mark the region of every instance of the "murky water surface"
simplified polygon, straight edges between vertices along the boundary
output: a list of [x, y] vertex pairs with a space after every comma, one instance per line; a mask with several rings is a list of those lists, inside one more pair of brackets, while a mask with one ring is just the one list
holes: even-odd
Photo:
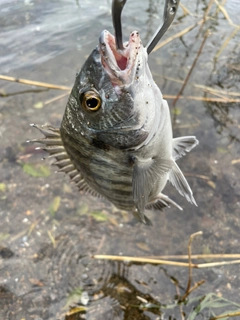
[[[208, 18], [201, 28], [201, 20], [208, 4], [204, 1], [183, 1], [175, 22], [162, 41], [191, 26], [192, 30], [165, 45], [150, 56], [149, 63], [154, 76], [164, 95], [168, 96], [173, 122], [174, 136], [196, 135], [201, 143], [179, 163], [192, 188], [198, 207], [192, 206], [180, 196], [171, 185], [164, 191], [184, 208], [183, 213], [174, 208], [161, 212], [147, 211], [154, 227], [149, 227], [135, 222], [130, 214], [118, 210], [108, 203], [88, 195], [80, 194], [63, 174], [55, 174], [50, 160], [40, 161], [45, 154], [24, 141], [41, 136], [29, 123], [60, 125], [67, 99], [63, 91], [49, 90], [0, 80], [0, 265], [0, 319], [92, 319], [209, 319], [213, 312], [219, 314], [225, 311], [240, 309], [240, 305], [207, 306], [194, 318], [200, 298], [210, 297], [210, 301], [218, 297], [240, 304], [240, 268], [238, 264], [204, 269], [193, 270], [193, 283], [202, 279], [206, 282], [192, 293], [186, 306], [177, 306], [175, 298], [176, 294], [183, 294], [187, 286], [188, 268], [121, 263], [92, 259], [92, 254], [107, 254], [133, 256], [148, 256], [186, 254], [189, 235], [202, 229], [203, 235], [193, 240], [193, 253], [240, 253], [240, 143], [239, 83], [240, 77], [240, 34], [238, 28], [240, 9], [238, 0], [224, 1], [222, 10], [213, 4]], [[68, 86], [73, 86], [75, 74], [81, 67], [89, 53], [97, 44], [100, 32], [104, 29], [112, 30], [110, 1], [75, 1], [71, 0], [51, 1], [26, 1], [0, 0], [0, 71], [4, 75]], [[145, 44], [162, 20], [163, 1], [152, 0], [139, 2], [129, 0], [123, 14], [124, 36], [126, 40], [130, 32], [138, 29]], [[173, 108], [171, 97], [178, 93], [195, 59], [207, 30], [211, 32], [206, 41], [183, 95]]]

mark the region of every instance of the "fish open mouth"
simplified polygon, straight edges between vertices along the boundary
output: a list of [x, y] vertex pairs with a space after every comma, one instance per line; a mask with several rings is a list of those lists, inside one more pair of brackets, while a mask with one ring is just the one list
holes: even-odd
[[124, 85], [132, 81], [132, 75], [134, 75], [135, 68], [137, 64], [138, 59], [137, 58], [142, 45], [139, 34], [136, 30], [130, 34], [129, 41], [123, 44], [124, 50], [118, 50], [116, 46], [116, 42], [115, 38], [112, 34], [105, 30], [101, 34], [99, 41], [99, 48], [101, 56], [101, 61], [104, 68], [110, 77], [113, 85]]

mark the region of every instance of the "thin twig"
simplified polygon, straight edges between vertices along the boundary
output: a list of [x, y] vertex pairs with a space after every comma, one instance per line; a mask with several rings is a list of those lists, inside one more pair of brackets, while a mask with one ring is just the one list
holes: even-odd
[[[177, 297], [181, 298], [179, 297], [181, 297], [180, 292], [179, 283], [176, 279], [172, 279], [171, 277], [171, 280], [174, 284], [176, 289]], [[182, 305], [180, 302], [179, 307], [182, 318], [182, 320], [184, 320], [183, 315], [183, 310]]]
[[179, 298], [178, 302], [184, 302], [189, 295], [200, 286], [204, 283], [205, 283], [205, 280], [201, 280], [196, 283], [187, 291], [185, 293], [182, 297]]
[[201, 53], [207, 39], [210, 33], [208, 30], [207, 32], [206, 32], [201, 45], [196, 56], [192, 65], [190, 69], [186, 78], [185, 79], [184, 83], [181, 88], [177, 96], [174, 100], [173, 103], [173, 107], [174, 107], [176, 103], [179, 98], [179, 97], [183, 92], [186, 86], [191, 75], [193, 70], [196, 65], [198, 59]]
[[43, 87], [51, 89], [64, 90], [71, 90], [71, 88], [66, 86], [55, 85], [53, 84], [41, 82], [28, 80], [26, 79], [22, 79], [8, 76], [0, 75], [0, 80], [2, 80], [14, 82], [28, 85], [32, 85], [36, 86]]
[[191, 253], [191, 245], [194, 238], [195, 237], [199, 235], [202, 235], [202, 231], [198, 231], [200, 232], [197, 232], [193, 234], [189, 237], [188, 249], [188, 253], [189, 271], [188, 283], [186, 291], [187, 292], [185, 293], [186, 295], [189, 290], [191, 286], [192, 276], [192, 270], [191, 255], [192, 251]]

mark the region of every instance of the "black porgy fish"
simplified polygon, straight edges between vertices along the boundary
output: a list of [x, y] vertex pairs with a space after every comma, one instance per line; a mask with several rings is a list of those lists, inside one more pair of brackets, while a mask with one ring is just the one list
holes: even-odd
[[[141, 222], [151, 224], [145, 214], [145, 210], [150, 208], [161, 209], [172, 205], [182, 210], [182, 208], [162, 192], [168, 180], [190, 203], [196, 204], [191, 189], [175, 161], [191, 150], [198, 142], [194, 136], [173, 138], [171, 120], [168, 103], [163, 98], [160, 90], [154, 81], [148, 65], [148, 56], [153, 47], [153, 43], [159, 40], [154, 35], [154, 40], [148, 46], [143, 47], [138, 31], [131, 32], [128, 42], [122, 43], [121, 36], [121, 25], [119, 21], [122, 7], [118, 9], [114, 0], [113, 5], [114, 14], [113, 19], [115, 30], [115, 37], [105, 30], [101, 33], [98, 46], [93, 50], [78, 74], [67, 104], [60, 129], [54, 128], [47, 125], [43, 126], [33, 125], [43, 133], [45, 137], [33, 141], [45, 144], [42, 148], [57, 160], [55, 164], [73, 180], [81, 191], [89, 192], [94, 195], [106, 198], [118, 208], [131, 211]], [[166, 0], [165, 15], [169, 4]]]

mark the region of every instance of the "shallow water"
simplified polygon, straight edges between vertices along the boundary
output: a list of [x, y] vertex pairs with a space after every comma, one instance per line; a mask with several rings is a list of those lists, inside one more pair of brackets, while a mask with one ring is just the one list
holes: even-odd
[[[93, 254], [109, 254], [131, 256], [149, 256], [187, 254], [188, 239], [192, 233], [202, 230], [204, 236], [198, 236], [193, 242], [193, 253], [239, 253], [240, 231], [240, 185], [239, 178], [240, 162], [239, 103], [227, 103], [226, 92], [239, 92], [240, 68], [240, 36], [239, 32], [229, 39], [235, 28], [213, 4], [210, 14], [202, 29], [197, 25], [189, 32], [151, 54], [149, 63], [155, 79], [164, 95], [177, 95], [193, 63], [207, 30], [211, 30], [184, 92], [185, 98], [179, 99], [174, 108], [172, 99], [168, 98], [173, 120], [174, 136], [196, 135], [200, 144], [179, 163], [192, 188], [198, 207], [193, 206], [180, 196], [171, 185], [164, 191], [184, 208], [183, 213], [172, 207], [164, 212], [152, 211], [146, 212], [153, 224], [151, 228], [135, 222], [130, 214], [118, 210], [108, 203], [88, 195], [79, 194], [76, 187], [63, 174], [55, 174], [50, 160], [40, 161], [45, 154], [24, 141], [41, 136], [29, 123], [59, 125], [66, 105], [67, 95], [52, 102], [50, 100], [62, 95], [63, 91], [43, 89], [0, 80], [0, 250], [0, 319], [184, 319], [174, 297], [177, 293], [173, 278], [179, 281], [180, 294], [184, 294], [188, 279], [188, 269], [184, 268], [104, 261], [91, 259]], [[5, 75], [68, 86], [72, 86], [76, 73], [81, 67], [89, 53], [97, 44], [100, 31], [106, 29], [112, 32], [110, 1], [100, 1], [98, 9], [93, 1], [24, 1], [2, 0], [0, 10], [0, 71]], [[236, 303], [240, 302], [240, 266], [233, 265], [193, 270], [193, 282], [205, 279], [205, 283], [191, 293], [190, 299], [199, 295], [199, 299], [182, 307], [186, 319], [190, 319], [202, 296], [212, 293]], [[129, 0], [123, 13], [123, 32], [126, 41], [131, 31], [138, 29], [145, 44], [161, 21], [163, 2], [155, 0], [137, 3]], [[162, 41], [201, 20], [208, 3], [204, 1], [195, 1], [190, 5], [186, 0], [181, 2], [192, 14], [184, 16], [180, 7], [175, 22]], [[224, 6], [232, 22], [237, 24], [240, 11], [238, 0], [228, 0]], [[194, 319], [209, 319], [213, 312], [217, 314], [235, 309], [225, 305], [223, 309], [207, 307]], [[223, 91], [213, 95], [196, 85], [200, 85]], [[228, 37], [229, 42], [216, 60], [216, 55]], [[210, 97], [226, 101], [200, 101]], [[81, 308], [74, 311], [70, 314], [71, 306]], [[238, 95], [232, 95], [231, 99], [239, 99]]]

